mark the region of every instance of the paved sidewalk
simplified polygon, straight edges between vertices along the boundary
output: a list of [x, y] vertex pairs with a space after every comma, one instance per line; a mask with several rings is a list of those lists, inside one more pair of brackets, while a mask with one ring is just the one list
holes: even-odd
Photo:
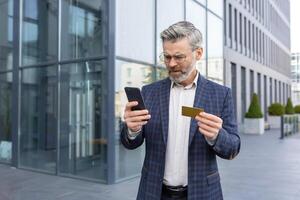
[[[279, 140], [279, 130], [271, 130], [261, 136], [255, 135], [241, 135], [242, 141], [241, 151], [238, 157], [231, 161], [223, 160], [219, 159], [219, 167], [225, 200], [300, 200], [300, 134], [292, 136], [283, 140]], [[91, 200], [133, 200], [136, 196], [139, 178], [137, 178], [121, 183], [113, 185], [106, 185], [78, 180], [36, 173], [12, 168], [6, 165], [0, 165], [0, 200], [80, 200], [84, 199]]]

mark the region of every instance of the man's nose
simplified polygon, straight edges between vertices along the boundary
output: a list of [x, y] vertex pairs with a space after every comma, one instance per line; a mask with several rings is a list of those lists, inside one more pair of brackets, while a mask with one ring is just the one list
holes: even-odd
[[173, 57], [172, 57], [169, 63], [168, 62], [169, 67], [174, 67], [178, 64], [177, 63]]

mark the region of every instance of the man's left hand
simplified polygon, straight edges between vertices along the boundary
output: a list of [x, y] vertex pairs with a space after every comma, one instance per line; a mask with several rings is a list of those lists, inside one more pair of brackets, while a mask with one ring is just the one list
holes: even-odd
[[198, 121], [198, 128], [201, 134], [202, 134], [207, 138], [205, 139], [211, 140], [211, 141], [216, 139], [218, 135], [220, 130], [222, 127], [222, 123], [223, 123], [222, 119], [217, 116], [208, 113], [202, 112], [198, 115], [197, 115], [195, 119]]

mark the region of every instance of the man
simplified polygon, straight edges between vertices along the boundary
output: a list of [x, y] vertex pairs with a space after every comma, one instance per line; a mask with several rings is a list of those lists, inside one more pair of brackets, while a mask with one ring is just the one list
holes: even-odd
[[[216, 156], [226, 159], [232, 159], [239, 153], [240, 145], [240, 139], [237, 133], [237, 127], [235, 119], [231, 92], [229, 88], [219, 85], [204, 78], [196, 69], [196, 62], [200, 60], [203, 52], [202, 43], [202, 33], [189, 22], [183, 21], [172, 25], [161, 33], [161, 37], [163, 44], [163, 52], [162, 56], [169, 74], [169, 78], [154, 83], [143, 87], [142, 92], [147, 110], [130, 111], [138, 102], [130, 102], [126, 104], [124, 116], [125, 124], [121, 132], [121, 140], [124, 146], [129, 149], [134, 149], [146, 142], [146, 152], [137, 199], [142, 200], [160, 200], [175, 199], [204, 200], [211, 199], [218, 200], [223, 198], [217, 165]], [[181, 111], [182, 106], [203, 108], [205, 112], [201, 112], [194, 118], [182, 116]]]

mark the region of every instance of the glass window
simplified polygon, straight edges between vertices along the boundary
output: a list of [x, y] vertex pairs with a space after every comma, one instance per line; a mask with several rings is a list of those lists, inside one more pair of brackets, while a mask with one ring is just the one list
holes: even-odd
[[195, 0], [199, 2], [204, 6], [206, 5], [206, 0]]
[[85, 57], [95, 57], [104, 55], [104, 49], [107, 44], [107, 41], [105, 33], [106, 26], [105, 24], [107, 20], [106, 17], [106, 5], [104, 0], [91, 0], [87, 1], [81, 0], [62, 0], [62, 18], [61, 49], [62, 49], [61, 53], [62, 59], [73, 59]]
[[[202, 44], [204, 49], [202, 59], [199, 61], [198, 61], [196, 66], [197, 68], [203, 76], [206, 76], [207, 74], [206, 63], [206, 13], [205, 9], [193, 1], [192, 0], [188, 0], [186, 4], [186, 10], [187, 8], [188, 12], [186, 12], [186, 20], [191, 22], [192, 23], [201, 31], [203, 40]], [[223, 41], [220, 42], [222, 42], [221, 45], [223, 45]], [[222, 36], [222, 31], [221, 34]]]
[[267, 77], [268, 76], [264, 75], [264, 83], [263, 87], [264, 91], [264, 100], [263, 98], [264, 104], [264, 117], [266, 121], [267, 119], [268, 112], [267, 103]]
[[21, 38], [22, 44], [22, 52], [21, 50], [22, 60], [21, 58], [22, 65], [30, 65], [39, 63], [43, 62], [56, 61], [57, 59], [57, 48], [58, 14], [57, 0], [47, 0], [43, 1], [31, 0], [24, 0], [23, 7], [23, 25]]
[[244, 122], [244, 118], [246, 111], [247, 113], [246, 96], [246, 81], [247, 83], [246, 76], [246, 69], [245, 67], [241, 67], [241, 114], [242, 112], [241, 116], [242, 122]]
[[222, 18], [223, 18], [223, 0], [208, 0], [207, 3], [207, 5], [208, 9], [212, 10], [215, 13]]
[[169, 76], [168, 73], [167, 69], [163, 67], [157, 67], [155, 68], [156, 70], [156, 80], [161, 80], [167, 78]]
[[[158, 18], [157, 22], [157, 39], [156, 43], [157, 47], [157, 53], [156, 58], [158, 63], [161, 64], [159, 58], [159, 56], [162, 51], [162, 43], [160, 37], [160, 33], [171, 25], [177, 22], [184, 20], [184, 0], [165, 0], [163, 1], [157, 1], [157, 20]], [[171, 16], [169, 12], [170, 8], [170, 5], [172, 5], [172, 14]], [[164, 19], [162, 20], [159, 19]]]
[[270, 104], [274, 103], [273, 102], [273, 89], [272, 82], [272, 78], [269, 78], [269, 88], [270, 100]]
[[107, 134], [106, 130], [105, 115], [102, 114], [105, 109], [105, 96], [104, 91], [106, 87], [105, 83], [105, 62], [99, 61], [89, 61], [85, 62], [68, 64], [61, 66], [60, 97], [60, 109], [59, 113], [60, 117], [60, 147], [60, 173], [81, 177], [99, 180], [106, 180], [108, 171], [107, 166]]
[[261, 74], [259, 73], [257, 73], [257, 94], [259, 99], [260, 105], [262, 105], [261, 102], [262, 102], [262, 98], [261, 85]]
[[51, 173], [55, 173], [56, 168], [57, 136], [57, 76], [56, 67], [50, 66], [52, 67], [23, 69], [21, 73], [21, 111], [20, 146], [20, 165], [23, 167], [38, 169]]
[[236, 104], [237, 96], [237, 79], [236, 68], [236, 64], [234, 63], [230, 63], [231, 65], [231, 86], [233, 98], [233, 102], [235, 111], [235, 114], [237, 114], [237, 102]]
[[155, 42], [155, 19], [154, 15], [155, 11], [155, 1], [146, 1], [136, 0], [126, 1], [120, 0], [122, 1], [116, 1], [116, 55], [119, 56], [133, 59], [150, 63], [154, 63], [155, 55], [154, 56]]
[[13, 45], [12, 40], [13, 42], [13, 0], [5, 0], [0, 3], [0, 28], [1, 32], [0, 37], [0, 71], [4, 71], [11, 70], [13, 62], [12, 64], [13, 58], [12, 60]]
[[252, 70], [250, 70], [250, 102], [252, 97], [252, 96], [254, 92], [254, 71]]
[[232, 7], [230, 3], [229, 6], [229, 38], [232, 39]]
[[222, 23], [223, 25], [222, 20], [221, 20], [215, 16], [209, 13], [208, 14], [208, 33], [207, 38], [208, 42], [207, 53], [208, 60], [207, 58], [208, 66], [208, 78], [217, 82], [221, 84], [223, 84], [224, 77], [223, 68], [223, 37], [222, 32], [223, 34], [222, 27], [223, 29]]
[[12, 107], [11, 103], [12, 99], [12, 73], [3, 73], [1, 74], [0, 75], [0, 128], [0, 162], [11, 162], [12, 154], [12, 141], [11, 126], [12, 122], [11, 117], [11, 111]]
[[[124, 62], [124, 61], [117, 60], [116, 64], [115, 87], [116, 88], [115, 95], [115, 105], [116, 137], [118, 141], [119, 139], [121, 123], [123, 121], [123, 117], [125, 105], [128, 101], [124, 91], [124, 87], [128, 86], [137, 87], [141, 87], [146, 84], [152, 83], [154, 80], [154, 67], [149, 66], [140, 64]], [[116, 179], [118, 180], [122, 179], [139, 174], [140, 172], [145, 152], [144, 145], [134, 150], [126, 150], [120, 142], [116, 142]], [[132, 73], [130, 77], [126, 75], [128, 69], [132, 69]]]

